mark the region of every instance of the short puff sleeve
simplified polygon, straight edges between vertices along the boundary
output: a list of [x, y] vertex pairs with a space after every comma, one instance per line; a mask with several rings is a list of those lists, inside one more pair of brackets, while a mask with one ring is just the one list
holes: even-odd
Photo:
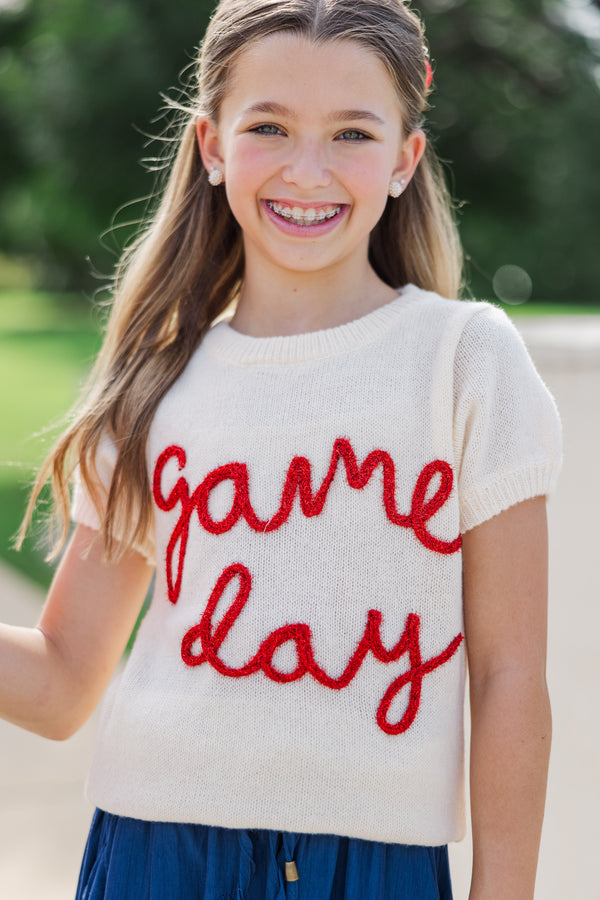
[[[100, 439], [96, 453], [95, 462], [98, 479], [97, 483], [101, 508], [105, 508], [118, 455], [118, 449], [114, 440], [105, 432]], [[102, 524], [98, 511], [90, 495], [82, 481], [78, 466], [74, 475], [74, 485], [71, 506], [71, 518], [73, 522], [84, 525], [95, 530], [101, 530]], [[143, 543], [134, 543], [134, 549], [141, 553], [150, 563], [155, 564], [155, 554], [153, 536], [149, 535]], [[125, 526], [116, 527], [116, 537], [123, 536], [125, 532]]]
[[461, 534], [521, 501], [554, 491], [562, 461], [562, 433], [559, 415], [553, 398], [536, 369], [518, 331], [505, 313], [491, 304], [483, 304], [469, 319], [462, 332], [455, 359], [454, 400], [454, 449], [457, 462]]

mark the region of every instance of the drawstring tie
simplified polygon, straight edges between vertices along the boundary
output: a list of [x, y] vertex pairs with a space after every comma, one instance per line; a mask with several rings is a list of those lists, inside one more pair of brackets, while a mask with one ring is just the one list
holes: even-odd
[[299, 880], [298, 870], [296, 864], [294, 860], [289, 861], [285, 860], [285, 877], [287, 882], [295, 882]]
[[282, 832], [282, 847], [284, 859], [285, 886], [284, 893], [286, 900], [296, 900], [298, 893], [299, 874], [295, 860], [295, 854], [298, 841], [298, 835], [287, 832]]
[[269, 839], [270, 851], [275, 862], [278, 882], [273, 900], [297, 900], [301, 874], [298, 870], [295, 858], [296, 854], [296, 847], [299, 840], [299, 835], [288, 832], [273, 832], [269, 832]]
[[[272, 900], [298, 900], [298, 895], [300, 876], [295, 857], [297, 844], [300, 836], [294, 833], [269, 831], [267, 835], [267, 847], [274, 865], [268, 867], [270, 871], [268, 878], [267, 891]], [[237, 833], [241, 853], [240, 858], [239, 886], [236, 900], [243, 900], [248, 889], [256, 868], [256, 861], [254, 857], [255, 849], [252, 838], [252, 831], [241, 830]]]

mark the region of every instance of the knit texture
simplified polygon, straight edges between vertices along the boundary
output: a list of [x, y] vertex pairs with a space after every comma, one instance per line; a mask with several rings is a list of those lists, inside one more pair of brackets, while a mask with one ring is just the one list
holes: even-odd
[[[148, 474], [155, 504], [155, 535], [142, 550], [157, 562], [154, 597], [126, 667], [105, 698], [88, 786], [88, 799], [110, 813], [151, 820], [342, 835], [386, 842], [440, 845], [464, 836], [463, 717], [465, 658], [462, 605], [461, 534], [516, 503], [552, 491], [560, 467], [561, 435], [556, 408], [508, 317], [490, 304], [447, 300], [409, 285], [391, 303], [342, 326], [297, 336], [256, 338], [236, 332], [225, 320], [215, 324], [157, 410], [147, 445]], [[98, 514], [80, 487], [73, 503], [73, 520], [98, 528]], [[97, 459], [100, 476], [107, 487], [118, 450], [107, 437]]]

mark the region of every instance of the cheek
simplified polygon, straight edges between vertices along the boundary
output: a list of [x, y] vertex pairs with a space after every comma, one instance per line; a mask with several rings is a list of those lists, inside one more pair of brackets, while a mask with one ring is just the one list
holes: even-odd
[[272, 161], [269, 160], [270, 154], [265, 154], [264, 150], [257, 146], [255, 142], [249, 143], [240, 142], [233, 152], [227, 156], [225, 161], [227, 181], [231, 184], [235, 183], [238, 189], [247, 189], [254, 186], [267, 176], [272, 167]]
[[354, 158], [349, 154], [343, 159], [339, 161], [338, 171], [342, 180], [347, 184], [352, 186], [352, 191], [355, 196], [367, 200], [373, 200], [382, 192], [387, 192], [391, 168], [386, 155], [381, 153], [379, 148], [375, 147], [369, 152], [365, 149]]
[[356, 212], [360, 212], [361, 218], [366, 216], [365, 221], [371, 221], [371, 228], [379, 219], [386, 205], [389, 182], [382, 169], [379, 165], [376, 169], [368, 167], [354, 169], [351, 177], [347, 177], [344, 181], [344, 185], [351, 199]]
[[230, 208], [236, 220], [242, 229], [248, 229], [256, 211], [257, 196], [272, 173], [272, 166], [269, 166], [264, 153], [254, 145], [240, 145], [229, 155], [225, 155], [225, 190]]

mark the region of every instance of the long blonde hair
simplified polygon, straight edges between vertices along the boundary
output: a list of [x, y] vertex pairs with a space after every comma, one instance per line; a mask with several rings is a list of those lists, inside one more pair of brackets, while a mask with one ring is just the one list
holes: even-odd
[[[82, 482], [100, 512], [106, 558], [117, 559], [129, 546], [145, 544], [152, 522], [152, 506], [145, 451], [150, 425], [160, 400], [179, 376], [211, 324], [237, 297], [245, 270], [241, 231], [230, 210], [222, 187], [210, 187], [200, 157], [194, 128], [199, 114], [217, 121], [235, 62], [249, 43], [280, 31], [303, 35], [316, 42], [345, 39], [355, 41], [374, 52], [384, 64], [399, 94], [406, 136], [421, 125], [427, 105], [427, 52], [421, 20], [400, 0], [220, 0], [199, 50], [193, 94], [185, 105], [177, 104], [179, 134], [169, 176], [154, 214], [121, 259], [115, 275], [113, 305], [103, 345], [80, 402], [71, 417], [70, 423], [42, 466], [35, 482], [19, 539], [23, 536], [42, 486], [51, 479], [56, 511], [62, 526], [56, 553], [67, 537], [69, 524], [69, 482], [78, 464]], [[370, 238], [369, 259], [376, 273], [395, 289], [409, 283], [457, 298], [461, 283], [462, 256], [450, 199], [439, 162], [429, 145], [401, 201], [389, 201]], [[99, 441], [106, 431], [117, 444], [118, 454], [108, 498], [102, 498], [95, 463]]]

